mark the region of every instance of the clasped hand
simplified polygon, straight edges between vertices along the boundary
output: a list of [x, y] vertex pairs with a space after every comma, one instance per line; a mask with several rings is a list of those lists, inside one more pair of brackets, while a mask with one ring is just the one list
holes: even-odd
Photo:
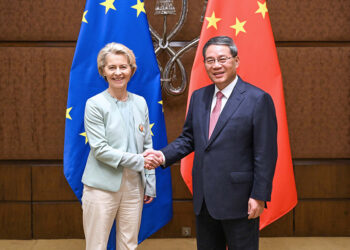
[[163, 154], [159, 151], [154, 150], [152, 149], [148, 149], [143, 153], [144, 161], [144, 167], [149, 170], [154, 169], [160, 165], [164, 164], [163, 163]]

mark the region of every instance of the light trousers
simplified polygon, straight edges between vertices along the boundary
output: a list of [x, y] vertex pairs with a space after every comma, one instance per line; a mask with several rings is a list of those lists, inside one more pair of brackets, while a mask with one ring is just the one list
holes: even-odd
[[83, 215], [83, 225], [86, 242], [86, 250], [106, 250], [109, 236], [114, 220], [116, 220], [116, 250], [133, 250], [137, 248], [138, 242], [138, 236], [140, 225], [143, 205], [144, 189], [142, 186], [140, 176], [138, 172], [124, 168], [121, 186], [117, 192], [111, 192], [102, 190], [84, 185], [82, 201]]

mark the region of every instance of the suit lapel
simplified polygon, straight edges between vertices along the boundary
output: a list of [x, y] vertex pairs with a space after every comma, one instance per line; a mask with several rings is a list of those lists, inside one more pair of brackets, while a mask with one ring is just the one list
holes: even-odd
[[207, 87], [204, 93], [203, 100], [205, 109], [203, 110], [204, 112], [202, 115], [203, 118], [204, 116], [203, 131], [204, 141], [206, 142], [208, 141], [209, 127], [210, 118], [211, 108], [212, 101], [215, 89], [215, 85], [213, 84]]
[[[238, 80], [225, 106], [220, 115], [216, 125], [210, 138], [207, 145], [208, 146], [212, 143], [227, 123], [239, 106], [244, 99], [245, 98], [243, 94], [245, 92], [245, 88], [244, 83], [239, 77]], [[208, 134], [207, 132], [207, 136], [208, 138]]]

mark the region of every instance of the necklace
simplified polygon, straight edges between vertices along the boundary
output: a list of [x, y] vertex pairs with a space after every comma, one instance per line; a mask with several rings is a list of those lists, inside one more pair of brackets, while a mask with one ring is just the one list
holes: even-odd
[[119, 101], [126, 102], [128, 98], [128, 95], [126, 91], [126, 96], [121, 98], [121, 99], [118, 98], [113, 95], [109, 90], [108, 88], [107, 92], [111, 95], [111, 97], [118, 100]]

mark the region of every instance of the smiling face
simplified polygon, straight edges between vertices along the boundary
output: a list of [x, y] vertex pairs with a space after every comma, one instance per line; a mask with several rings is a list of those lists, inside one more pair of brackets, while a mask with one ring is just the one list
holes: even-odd
[[111, 90], [120, 92], [121, 91], [126, 91], [127, 85], [132, 75], [132, 69], [128, 61], [127, 57], [123, 54], [108, 54], [105, 59], [105, 66], [103, 69], [103, 74], [108, 83]]
[[[209, 77], [216, 86], [221, 90], [231, 83], [235, 79], [236, 75], [236, 70], [239, 65], [239, 56], [233, 57], [228, 46], [224, 45], [210, 45], [207, 49], [205, 53], [205, 66], [207, 73]], [[207, 63], [208, 59], [214, 59], [214, 63]], [[228, 60], [219, 60], [225, 58]], [[225, 61], [224, 63], [222, 62], [221, 63], [218, 61]], [[213, 60], [208, 60], [211, 61]]]

